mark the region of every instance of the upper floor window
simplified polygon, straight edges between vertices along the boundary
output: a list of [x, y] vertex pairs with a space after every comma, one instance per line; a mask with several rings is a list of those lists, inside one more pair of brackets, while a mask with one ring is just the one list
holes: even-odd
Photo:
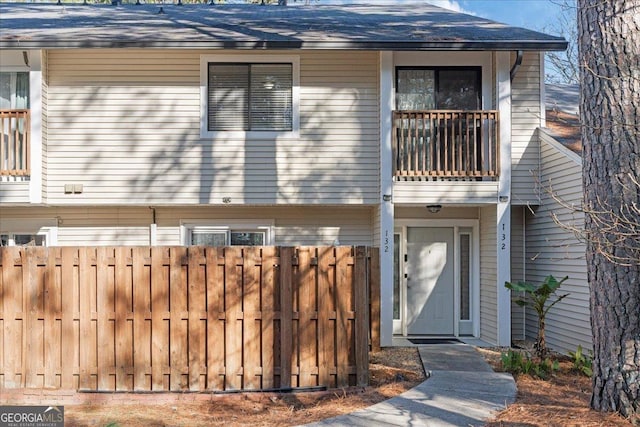
[[29, 72], [0, 72], [0, 110], [4, 110], [29, 109]]
[[244, 64], [240, 63], [228, 64], [210, 63], [208, 71], [208, 130], [213, 131], [235, 130], [254, 131], [290, 131], [292, 127], [292, 64]]
[[397, 67], [396, 72], [396, 102], [398, 110], [481, 110], [481, 67]]
[[221, 132], [241, 133], [245, 135], [276, 136], [284, 133], [296, 131], [298, 127], [298, 100], [299, 60], [297, 56], [266, 55], [214, 55], [201, 57], [201, 96], [202, 112], [201, 137], [212, 137]]

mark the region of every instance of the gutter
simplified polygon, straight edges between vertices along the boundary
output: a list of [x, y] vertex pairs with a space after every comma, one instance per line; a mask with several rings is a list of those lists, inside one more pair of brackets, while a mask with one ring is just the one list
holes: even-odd
[[517, 50], [516, 55], [515, 63], [514, 64], [510, 71], [510, 80], [512, 83], [514, 79], [516, 74], [522, 63], [524, 51], [522, 50]]
[[10, 38], [0, 39], [0, 49], [54, 49], [77, 48], [171, 48], [216, 49], [264, 50], [278, 49], [327, 50], [374, 50], [425, 51], [481, 51], [488, 50], [511, 51], [516, 50], [520, 53], [525, 50], [529, 51], [561, 51], [566, 49], [568, 43], [564, 40], [550, 41], [514, 40], [510, 41], [494, 40], [482, 40], [476, 41], [468, 40], [404, 42], [400, 41], [328, 41], [276, 40], [237, 41], [205, 40], [161, 40], [153, 41], [140, 39], [136, 40], [86, 40], [81, 39], [67, 40], [56, 39], [42, 40], [35, 40], [25, 37], [24, 39]]

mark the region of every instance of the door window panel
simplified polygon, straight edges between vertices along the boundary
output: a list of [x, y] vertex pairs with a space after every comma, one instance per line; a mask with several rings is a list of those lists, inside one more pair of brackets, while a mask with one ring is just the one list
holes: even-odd
[[470, 275], [471, 269], [470, 234], [460, 234], [460, 320], [471, 320], [471, 298]]
[[437, 109], [446, 110], [476, 110], [480, 108], [479, 101], [478, 72], [474, 70], [469, 70], [461, 69], [459, 70], [443, 70], [438, 74], [439, 80], [438, 84]]
[[397, 77], [397, 109], [402, 110], [430, 110], [435, 108], [435, 71], [428, 69], [399, 69]]
[[400, 234], [394, 234], [394, 272], [393, 305], [393, 319], [396, 320], [400, 319], [400, 273], [401, 275], [400, 269], [401, 265], [400, 258]]

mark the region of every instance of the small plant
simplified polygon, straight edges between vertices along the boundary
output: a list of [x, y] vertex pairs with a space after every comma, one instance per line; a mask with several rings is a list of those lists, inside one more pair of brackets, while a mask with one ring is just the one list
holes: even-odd
[[559, 371], [559, 363], [556, 359], [552, 362], [548, 359], [544, 359], [539, 362], [534, 364], [533, 369], [532, 376], [537, 377], [543, 379], [548, 379], [551, 374]]
[[522, 365], [522, 369], [521, 369], [523, 374], [533, 376], [532, 374], [535, 370], [536, 369], [535, 362], [528, 357], [526, 357], [523, 362]]
[[501, 353], [501, 359], [502, 365], [504, 370], [513, 374], [517, 374], [522, 372], [523, 366], [523, 355], [519, 352], [509, 349], [507, 353]]
[[[518, 305], [523, 306], [531, 305], [538, 315], [538, 333], [536, 342], [534, 346], [537, 356], [541, 359], [545, 359], [547, 352], [545, 337], [546, 313], [556, 304], [570, 294], [557, 295], [556, 291], [564, 281], [568, 280], [568, 275], [559, 281], [552, 275], [548, 275], [540, 285], [536, 286], [530, 283], [521, 281], [516, 283], [505, 282], [505, 287], [513, 291], [526, 293], [526, 298], [521, 298], [514, 300]], [[557, 297], [551, 303], [547, 305], [547, 301], [554, 295]]]
[[573, 359], [573, 370], [579, 372], [588, 377], [591, 377], [593, 373], [592, 368], [592, 363], [593, 363], [591, 355], [585, 355], [581, 346], [579, 344], [575, 352], [569, 352], [569, 356]]
[[541, 359], [539, 362], [534, 359], [519, 352], [510, 349], [507, 353], [502, 353], [501, 356], [502, 365], [504, 370], [515, 375], [520, 374], [528, 375], [532, 377], [547, 380], [552, 373], [559, 371], [559, 364], [557, 360], [552, 362], [548, 359]]

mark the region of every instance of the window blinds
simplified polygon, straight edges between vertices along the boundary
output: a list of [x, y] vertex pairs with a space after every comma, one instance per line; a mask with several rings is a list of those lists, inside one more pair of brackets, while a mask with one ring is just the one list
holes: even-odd
[[210, 63], [208, 81], [208, 130], [213, 131], [238, 130], [251, 131], [279, 131], [292, 129], [292, 67], [291, 63], [265, 64], [228, 64]]

